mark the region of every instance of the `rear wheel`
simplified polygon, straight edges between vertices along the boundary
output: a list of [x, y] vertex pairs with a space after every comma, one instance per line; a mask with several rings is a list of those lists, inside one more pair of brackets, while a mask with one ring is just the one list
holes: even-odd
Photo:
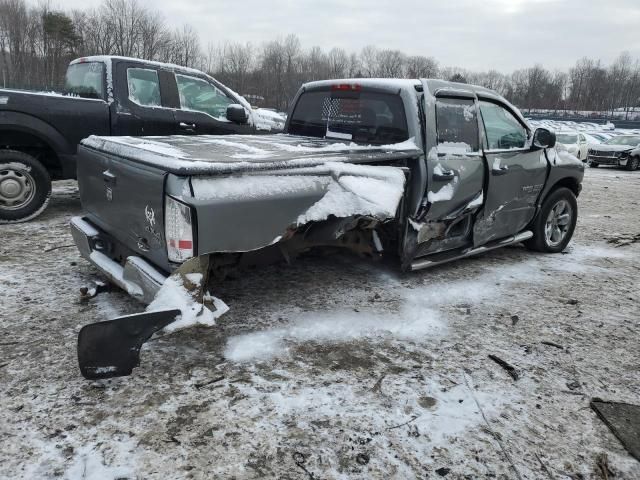
[[532, 226], [534, 236], [529, 240], [525, 244], [529, 249], [547, 253], [558, 253], [564, 250], [570, 241], [574, 232], [577, 220], [577, 203], [576, 198], [573, 192], [566, 188], [562, 187], [555, 190], [549, 194], [543, 203], [542, 207]]
[[11, 150], [0, 150], [0, 224], [23, 222], [31, 219], [43, 212], [49, 201], [51, 193], [51, 180], [46, 168], [34, 157], [23, 152]]
[[639, 157], [635, 156], [634, 156], [628, 159], [626, 166], [625, 165], [626, 170], [632, 171], [638, 169], [640, 162], [640, 161]]
[[591, 161], [589, 162], [589, 166], [593, 168], [597, 168], [599, 165], [598, 163]]

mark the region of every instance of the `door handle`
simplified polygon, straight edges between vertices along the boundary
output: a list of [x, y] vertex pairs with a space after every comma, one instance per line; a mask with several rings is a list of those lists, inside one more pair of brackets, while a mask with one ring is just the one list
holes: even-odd
[[179, 122], [179, 128], [184, 130], [188, 130], [193, 131], [196, 129], [197, 125], [194, 123]]
[[508, 165], [507, 167], [506, 165], [501, 167], [492, 169], [492, 173], [497, 176], [502, 175], [504, 175], [508, 173]]
[[434, 173], [432, 177], [435, 180], [451, 180], [456, 177], [455, 176], [455, 172], [452, 170], [440, 173]]
[[110, 170], [106, 170], [102, 172], [102, 176], [105, 183], [111, 183], [115, 185], [116, 181], [116, 177]]

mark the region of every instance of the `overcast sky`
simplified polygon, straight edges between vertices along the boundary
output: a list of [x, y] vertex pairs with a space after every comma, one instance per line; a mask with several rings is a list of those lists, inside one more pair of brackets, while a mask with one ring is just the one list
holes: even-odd
[[[145, 0], [139, 1], [163, 12], [168, 25], [176, 27], [187, 22], [199, 32], [203, 47], [209, 42], [237, 41], [258, 44], [292, 33], [297, 35], [306, 49], [317, 44], [327, 50], [335, 45], [350, 51], [359, 51], [364, 45], [373, 44], [380, 48], [399, 49], [406, 53], [433, 56], [444, 66], [456, 66], [477, 70], [497, 69], [505, 72], [539, 63], [549, 68], [568, 69], [579, 57], [588, 56], [610, 63], [623, 49], [640, 58], [640, 0], [385, 0]], [[62, 9], [81, 8], [99, 5], [101, 0], [54, 0]]]

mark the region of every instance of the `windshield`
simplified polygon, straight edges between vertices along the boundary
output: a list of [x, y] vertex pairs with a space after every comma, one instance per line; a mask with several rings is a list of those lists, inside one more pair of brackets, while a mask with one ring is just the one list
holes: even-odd
[[337, 90], [327, 90], [307, 92], [301, 95], [291, 116], [289, 132], [294, 135], [341, 139], [361, 143], [382, 145], [402, 142], [408, 139], [407, 123], [402, 100], [399, 95], [358, 90], [347, 91]]
[[65, 82], [65, 93], [76, 95], [85, 98], [104, 99], [104, 64], [100, 62], [87, 62], [85, 63], [79, 63], [70, 65], [67, 70]]
[[635, 146], [640, 144], [640, 136], [618, 136], [611, 139], [604, 143], [608, 145], [618, 145]]
[[557, 133], [556, 138], [558, 143], [567, 144], [574, 144], [578, 143], [578, 139], [576, 134]]

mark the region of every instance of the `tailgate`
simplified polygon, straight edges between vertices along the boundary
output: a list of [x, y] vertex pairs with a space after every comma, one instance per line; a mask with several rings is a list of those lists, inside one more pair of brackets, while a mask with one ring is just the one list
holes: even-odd
[[145, 257], [162, 268], [168, 268], [164, 236], [163, 213], [165, 172], [159, 169], [144, 165], [113, 155], [80, 146], [77, 170], [81, 202], [90, 219], [98, 226], [133, 252]]

